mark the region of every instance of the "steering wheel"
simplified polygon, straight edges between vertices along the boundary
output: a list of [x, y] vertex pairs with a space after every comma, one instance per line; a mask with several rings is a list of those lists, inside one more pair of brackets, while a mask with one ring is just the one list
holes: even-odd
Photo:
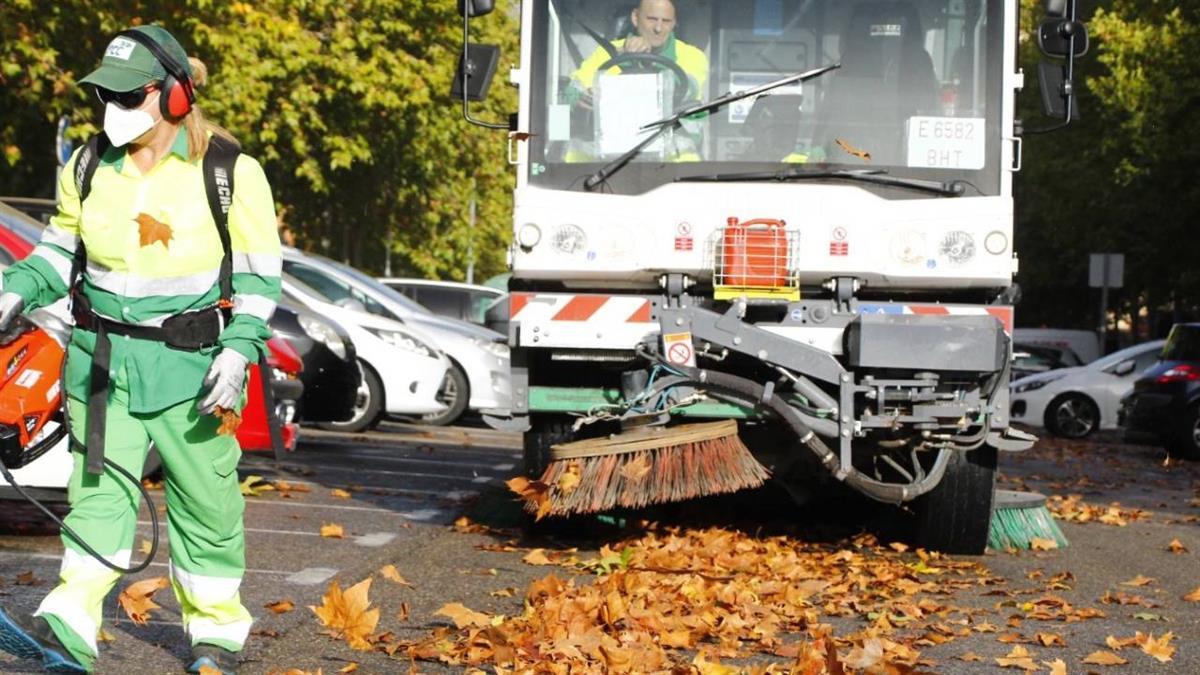
[[598, 72], [605, 72], [611, 68], [629, 65], [641, 65], [643, 70], [648, 70], [651, 65], [664, 66], [675, 78], [674, 99], [673, 104], [676, 109], [680, 108], [686, 100], [690, 89], [690, 80], [687, 74], [679, 64], [668, 58], [657, 54], [645, 52], [625, 52], [612, 57], [599, 67]]

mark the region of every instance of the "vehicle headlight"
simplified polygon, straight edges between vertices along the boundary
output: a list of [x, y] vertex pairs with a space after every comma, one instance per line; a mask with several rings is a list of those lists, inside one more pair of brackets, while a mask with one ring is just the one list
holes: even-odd
[[389, 345], [429, 358], [437, 358], [433, 355], [437, 352], [433, 348], [412, 336], [404, 333], [379, 329], [366, 329], [373, 334]]
[[474, 337], [473, 341], [478, 346], [494, 357], [502, 359], [510, 359], [510, 347], [504, 342], [486, 340]]
[[331, 325], [315, 317], [307, 316], [299, 316], [299, 325], [312, 340], [323, 343], [328, 348], [340, 359], [344, 360], [348, 357], [345, 344], [341, 337]]
[[1011, 386], [1011, 393], [1020, 394], [1038, 390], [1059, 379], [1058, 376], [1053, 378], [1043, 379], [1035, 381], [1023, 383], [1017, 383]]

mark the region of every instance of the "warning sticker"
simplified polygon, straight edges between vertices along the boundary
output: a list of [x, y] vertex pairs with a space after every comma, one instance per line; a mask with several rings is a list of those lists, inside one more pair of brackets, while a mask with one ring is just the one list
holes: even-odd
[[39, 380], [42, 374], [40, 371], [30, 369], [22, 373], [15, 381], [15, 385], [25, 388], [32, 388]]
[[675, 365], [695, 367], [696, 363], [695, 355], [692, 343], [692, 336], [690, 332], [663, 334], [663, 348], [668, 362]]

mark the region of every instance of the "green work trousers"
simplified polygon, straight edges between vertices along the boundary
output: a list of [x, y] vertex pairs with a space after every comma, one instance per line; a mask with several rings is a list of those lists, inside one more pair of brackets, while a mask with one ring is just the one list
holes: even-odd
[[[192, 399], [150, 414], [129, 412], [129, 380], [123, 367], [112, 376], [108, 402], [105, 457], [140, 478], [151, 440], [156, 446], [163, 464], [167, 527], [170, 547], [169, 577], [182, 611], [182, 623], [193, 645], [206, 642], [239, 652], [244, 643], [253, 620], [238, 596], [245, 560], [243, 520], [244, 504], [235, 470], [242, 453], [235, 438], [218, 434], [219, 420], [211, 415], [200, 416]], [[108, 467], [99, 477], [86, 472], [84, 455], [76, 451], [68, 491], [71, 511], [64, 521], [94, 549], [119, 567], [130, 567], [141, 495], [134, 484]], [[58, 586], [46, 596], [36, 613], [47, 620], [71, 654], [90, 671], [96, 655], [103, 601], [121, 577], [89, 556], [77, 542], [63, 532], [65, 550]], [[86, 403], [68, 398], [74, 438], [85, 438]]]

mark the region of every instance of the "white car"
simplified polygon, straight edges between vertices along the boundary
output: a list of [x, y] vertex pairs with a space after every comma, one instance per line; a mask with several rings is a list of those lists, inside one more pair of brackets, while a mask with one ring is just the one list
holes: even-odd
[[1045, 427], [1051, 434], [1068, 438], [1083, 438], [1098, 429], [1115, 429], [1120, 399], [1132, 386], [1138, 375], [1156, 362], [1164, 344], [1162, 339], [1120, 350], [1082, 366], [1058, 369], [1025, 377], [1010, 383], [1011, 421]]
[[324, 301], [318, 293], [301, 282], [285, 274], [282, 283], [284, 296], [338, 322], [346, 329], [355, 347], [363, 375], [353, 417], [349, 421], [325, 423], [328, 428], [349, 431], [358, 431], [374, 426], [384, 414], [406, 415], [438, 414], [447, 408], [437, 397], [450, 363], [446, 356], [427, 339], [399, 323], [385, 318], [349, 309]]
[[506, 336], [489, 329], [464, 321], [437, 315], [363, 272], [320, 256], [303, 253], [295, 249], [284, 248], [283, 269], [285, 274], [302, 282], [317, 292], [328, 302], [359, 308], [369, 313], [401, 323], [431, 340], [452, 362], [440, 395], [449, 408], [444, 413], [424, 416], [424, 423], [442, 425], [453, 423], [468, 409], [502, 416], [507, 414], [511, 400], [510, 353]]

